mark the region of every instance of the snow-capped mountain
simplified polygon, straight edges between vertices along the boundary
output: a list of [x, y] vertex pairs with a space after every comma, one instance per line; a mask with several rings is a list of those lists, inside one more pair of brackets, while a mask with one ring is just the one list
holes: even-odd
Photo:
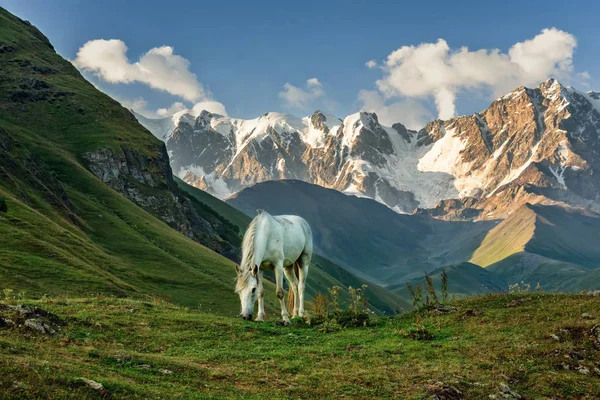
[[342, 119], [316, 111], [312, 116], [300, 118], [281, 113], [267, 113], [253, 120], [244, 120], [203, 112], [196, 118], [184, 112], [158, 121], [137, 116], [140, 123], [166, 143], [174, 173], [189, 183], [223, 198], [258, 182], [282, 179], [298, 179], [351, 194], [373, 198], [399, 212], [411, 213], [416, 209], [439, 217], [458, 218], [496, 218], [511, 212], [512, 207], [528, 202], [561, 201], [594, 208], [600, 193], [600, 181], [592, 172], [600, 160], [597, 151], [600, 144], [600, 95], [593, 92], [583, 93], [550, 79], [533, 89], [521, 87], [496, 100], [485, 111], [444, 121], [432, 121], [419, 131], [408, 130], [400, 123], [387, 127], [381, 125], [374, 113], [359, 112]]

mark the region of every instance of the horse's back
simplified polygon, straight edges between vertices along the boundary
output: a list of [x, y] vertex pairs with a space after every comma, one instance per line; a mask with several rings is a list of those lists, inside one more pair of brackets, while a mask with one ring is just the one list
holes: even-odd
[[306, 238], [308, 240], [312, 241], [312, 232], [308, 223], [305, 219], [299, 216], [295, 215], [279, 215], [274, 217], [275, 219], [282, 227], [287, 233], [298, 233], [302, 232]]
[[281, 215], [273, 217], [281, 228], [282, 242], [284, 256], [287, 262], [292, 263], [303, 253], [308, 253], [312, 254], [312, 233], [308, 224], [303, 218], [295, 215]]

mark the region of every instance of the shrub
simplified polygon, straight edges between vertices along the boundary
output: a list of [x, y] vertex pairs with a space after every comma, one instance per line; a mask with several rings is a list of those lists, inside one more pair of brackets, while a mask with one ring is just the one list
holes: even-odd
[[365, 296], [365, 291], [368, 286], [363, 284], [361, 288], [348, 288], [350, 299], [349, 303], [345, 309], [340, 306], [339, 295], [341, 291], [341, 287], [337, 286], [328, 289], [328, 294], [317, 293], [312, 304], [312, 315], [310, 319], [312, 325], [319, 326], [319, 330], [325, 332], [332, 332], [338, 330], [343, 327], [356, 327], [367, 326], [369, 322], [369, 317], [368, 302]]
[[448, 277], [444, 269], [443, 269], [441, 274], [442, 284], [442, 293], [443, 301], [446, 302], [448, 298], [448, 291], [447, 293], [448, 285]]
[[0, 196], [0, 212], [6, 213], [8, 210], [8, 206], [6, 200], [3, 196]]
[[[426, 290], [428, 294], [428, 297], [430, 297], [433, 304], [435, 304], [439, 303], [439, 302], [432, 279], [431, 278], [426, 272], [425, 274], [425, 278], [427, 286], [426, 285]], [[429, 301], [426, 302], [429, 304]]]
[[531, 286], [529, 283], [525, 283], [524, 281], [519, 282], [521, 283], [509, 284], [509, 293], [514, 294], [523, 294], [530, 293], [531, 291]]

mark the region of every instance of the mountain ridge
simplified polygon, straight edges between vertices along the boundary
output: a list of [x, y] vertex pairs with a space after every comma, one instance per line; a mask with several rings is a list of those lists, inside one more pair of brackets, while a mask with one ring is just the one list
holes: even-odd
[[[381, 125], [375, 113], [359, 112], [341, 119], [316, 111], [312, 116], [299, 118], [279, 113], [267, 113], [253, 120], [244, 120], [203, 112], [197, 118], [179, 113], [173, 118], [171, 132], [162, 136], [167, 146], [176, 174], [190, 184], [225, 198], [248, 186], [268, 180], [297, 179], [376, 200], [398, 212], [423, 214], [446, 219], [503, 219], [522, 204], [560, 202], [600, 211], [596, 200], [600, 195], [600, 184], [591, 174], [600, 161], [596, 153], [600, 144], [600, 96], [593, 92], [584, 93], [550, 78], [534, 89], [520, 87], [493, 101], [487, 109], [471, 115], [432, 121], [419, 131], [408, 130], [400, 122], [387, 127]], [[144, 117], [139, 121], [160, 136]]]

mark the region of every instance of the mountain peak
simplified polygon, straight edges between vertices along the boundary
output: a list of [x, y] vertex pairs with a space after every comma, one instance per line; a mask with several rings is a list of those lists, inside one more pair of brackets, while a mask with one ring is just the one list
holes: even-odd
[[541, 83], [538, 87], [546, 97], [552, 94], [559, 93], [563, 90], [566, 88], [559, 82], [559, 81], [554, 78], [550, 78], [545, 81]]

